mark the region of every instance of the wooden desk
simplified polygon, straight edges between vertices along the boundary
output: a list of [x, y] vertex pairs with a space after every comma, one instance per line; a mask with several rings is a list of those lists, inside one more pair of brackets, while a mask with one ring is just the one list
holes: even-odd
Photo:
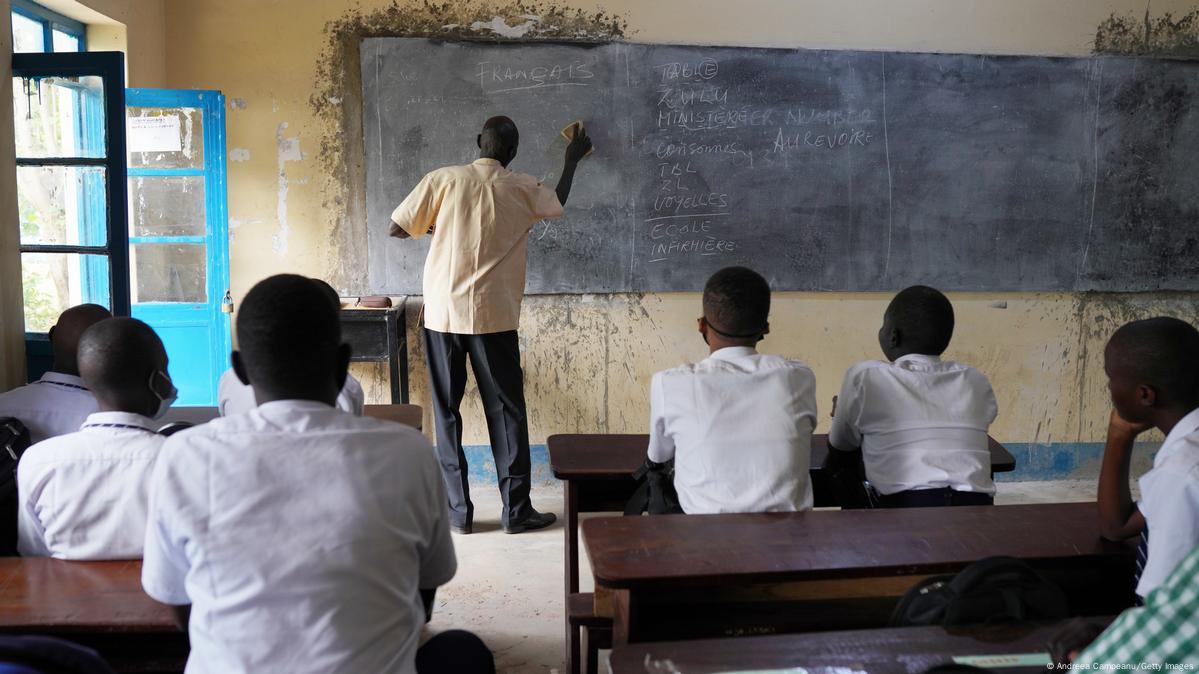
[[[1048, 652], [1047, 643], [1065, 626], [1067, 622], [977, 626], [965, 628], [917, 627], [775, 636], [633, 644], [612, 650], [610, 661], [612, 674], [645, 674], [647, 657], [653, 660], [670, 660], [681, 671], [691, 674], [711, 674], [738, 669], [780, 669], [802, 667], [815, 674], [834, 668], [867, 674], [907, 674], [924, 671], [936, 665], [952, 663], [953, 656], [982, 655], [1014, 655]], [[1041, 665], [1021, 670], [1046, 672], [1046, 666]], [[1012, 668], [1003, 668], [998, 671], [1019, 671]]]
[[606, 613], [607, 603], [599, 600], [605, 589], [610, 591], [614, 644], [653, 640], [884, 627], [897, 600], [912, 584], [929, 575], [955, 573], [976, 560], [1002, 554], [1026, 560], [1066, 592], [1076, 615], [1116, 615], [1133, 602], [1134, 547], [1101, 540], [1095, 503], [721, 515], [677, 515], [646, 517], [608, 517], [586, 520], [581, 527], [597, 585], [597, 612]]
[[182, 672], [188, 655], [187, 635], [176, 627], [168, 609], [150, 598], [141, 590], [141, 561], [93, 562], [70, 562], [46, 558], [0, 558], [0, 634], [39, 634], [59, 637], [94, 648], [120, 672]]
[[[585, 512], [621, 512], [637, 486], [631, 476], [644, 462], [648, 445], [648, 434], [562, 434], [550, 436], [547, 441], [552, 472], [556, 478], [564, 481], [566, 606], [570, 606], [570, 596], [579, 592], [578, 541], [579, 514]], [[815, 506], [836, 506], [833, 485], [823, 470], [828, 454], [827, 435], [819, 434], [812, 437], [810, 474]], [[1015, 458], [999, 443], [988, 436], [993, 473], [1008, 472], [1015, 470]], [[568, 609], [567, 651], [571, 653], [574, 640]]]
[[343, 340], [352, 346], [352, 362], [387, 362], [389, 369], [391, 403], [408, 403], [409, 397], [406, 326], [406, 298], [401, 298], [395, 306], [386, 309], [346, 308], [341, 310], [341, 319]]
[[419, 405], [405, 404], [377, 405], [364, 405], [364, 416], [396, 422], [422, 431], [423, 419], [423, 410]]
[[[643, 434], [568, 434], [551, 436], [547, 441], [552, 471], [555, 477], [564, 481], [565, 553], [565, 601], [567, 608], [566, 647], [570, 670], [574, 674], [578, 669], [578, 648], [570, 619], [571, 596], [579, 593], [578, 548], [579, 514], [583, 512], [621, 512], [636, 487], [632, 475], [645, 461], [648, 436]], [[813, 435], [810, 474], [815, 506], [836, 506], [833, 484], [823, 470], [828, 453], [827, 434]], [[1001, 444], [989, 437], [993, 472], [1009, 472], [1015, 469], [1015, 459]]]

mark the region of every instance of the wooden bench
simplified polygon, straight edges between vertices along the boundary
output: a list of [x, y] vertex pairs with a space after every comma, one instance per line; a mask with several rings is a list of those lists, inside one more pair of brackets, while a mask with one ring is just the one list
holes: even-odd
[[[678, 670], [690, 674], [712, 674], [734, 670], [781, 670], [802, 667], [814, 672], [827, 671], [860, 672], [864, 674], [906, 674], [925, 671], [934, 666], [952, 663], [955, 656], [1009, 656], [997, 661], [1012, 663], [1012, 655], [1047, 654], [1049, 641], [1065, 626], [1065, 622], [1048, 623], [1018, 623], [960, 628], [916, 627], [757, 637], [634, 644], [615, 649], [610, 657], [611, 674], [646, 674], [646, 662], [672, 661]], [[1023, 668], [1008, 664], [1003, 670], [1047, 671], [1047, 659], [1043, 662]], [[1108, 623], [1111, 619], [1105, 618], [1096, 622]]]
[[189, 654], [187, 635], [176, 626], [168, 608], [153, 600], [141, 590], [141, 561], [71, 562], [47, 558], [0, 558], [0, 634], [34, 634], [60, 637], [95, 649], [119, 672], [182, 672]]
[[[549, 437], [547, 443], [553, 475], [564, 482], [565, 559], [567, 621], [566, 649], [571, 674], [578, 674], [581, 657], [579, 642], [580, 629], [589, 618], [571, 613], [572, 596], [579, 592], [578, 548], [579, 513], [596, 512], [621, 512], [637, 486], [631, 476], [644, 462], [648, 445], [648, 434], [560, 434]], [[813, 435], [810, 474], [815, 506], [820, 507], [836, 506], [833, 486], [823, 470], [828, 454], [827, 434]], [[1015, 459], [1000, 443], [989, 437], [993, 473], [1009, 472], [1015, 470]], [[602, 633], [589, 635], [589, 642], [599, 641], [606, 646]], [[593, 649], [589, 647], [589, 659], [593, 657]]]
[[931, 575], [955, 573], [976, 560], [1000, 554], [1026, 560], [1066, 592], [1075, 615], [1113, 615], [1133, 604], [1134, 547], [1101, 540], [1095, 503], [1066, 504], [748, 514], [594, 518], [582, 523], [583, 538], [596, 579], [596, 613], [614, 616], [613, 645], [645, 641], [884, 627], [899, 597], [913, 584]]

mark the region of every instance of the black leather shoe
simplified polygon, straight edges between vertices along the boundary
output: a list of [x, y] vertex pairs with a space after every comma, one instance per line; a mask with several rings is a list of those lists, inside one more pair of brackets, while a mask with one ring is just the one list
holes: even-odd
[[451, 524], [450, 527], [451, 532], [463, 535], [467, 535], [472, 533], [472, 524], [459, 525]]
[[519, 522], [510, 524], [504, 527], [504, 532], [508, 534], [515, 534], [545, 528], [553, 524], [556, 520], [556, 515], [553, 513], [540, 513], [534, 510], [529, 516]]

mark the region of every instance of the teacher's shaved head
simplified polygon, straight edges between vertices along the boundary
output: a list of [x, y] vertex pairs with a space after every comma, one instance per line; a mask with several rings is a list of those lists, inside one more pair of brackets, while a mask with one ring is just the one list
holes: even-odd
[[519, 133], [515, 123], [509, 118], [505, 116], [495, 116], [490, 118], [484, 123], [483, 128], [477, 139], [481, 157], [495, 159], [505, 166], [515, 157], [519, 143]]

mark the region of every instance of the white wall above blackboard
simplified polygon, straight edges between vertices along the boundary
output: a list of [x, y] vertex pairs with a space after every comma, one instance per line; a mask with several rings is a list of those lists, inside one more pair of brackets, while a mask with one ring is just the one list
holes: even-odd
[[521, 152], [511, 167], [555, 184], [564, 146], [558, 130], [573, 120], [584, 119], [598, 150], [581, 164], [564, 219], [538, 224], [531, 233], [528, 292], [698, 291], [711, 273], [727, 265], [743, 264], [763, 272], [775, 290], [889, 291], [919, 282], [950, 290], [1010, 291], [1059, 290], [1199, 290], [1199, 63], [1147, 59], [1017, 57], [620, 44], [606, 45], [454, 43], [413, 38], [370, 38], [361, 45], [370, 281], [374, 293], [419, 293], [427, 242], [387, 239], [389, 215], [425, 172], [474, 159], [477, 129], [489, 115], [508, 114], [521, 127]]

